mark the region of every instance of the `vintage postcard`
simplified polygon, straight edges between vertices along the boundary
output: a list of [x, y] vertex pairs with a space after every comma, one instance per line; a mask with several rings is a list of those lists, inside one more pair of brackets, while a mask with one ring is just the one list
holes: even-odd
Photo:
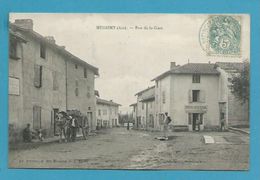
[[107, 169], [161, 169], [178, 170], [182, 169], [195, 170], [249, 170], [249, 136], [250, 132], [249, 109], [250, 39], [250, 15], [246, 14], [117, 14], [30, 13], [10, 13], [9, 19], [9, 168], [54, 168]]

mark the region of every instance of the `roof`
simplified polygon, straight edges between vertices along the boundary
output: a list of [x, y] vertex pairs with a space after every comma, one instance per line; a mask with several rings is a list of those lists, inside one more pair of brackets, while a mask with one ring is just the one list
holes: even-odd
[[97, 104], [104, 104], [114, 106], [122, 106], [120, 104], [116, 103], [111, 100], [110, 101], [99, 98], [97, 98]]
[[165, 72], [158, 76], [153, 79], [152, 80], [152, 81], [161, 79], [171, 74], [196, 74], [213, 75], [218, 75], [219, 73], [216, 69], [216, 68], [215, 64], [203, 63], [188, 63], [186, 64], [181, 66], [177, 66], [177, 67]]
[[151, 95], [147, 97], [145, 97], [141, 100], [140, 101], [140, 102], [144, 102], [151, 101], [155, 100], [155, 95], [153, 95], [155, 94]]
[[24, 43], [26, 43], [27, 42], [24, 37], [16, 32], [15, 32], [11, 30], [9, 30], [9, 33], [10, 37], [14, 38], [15, 39]]
[[237, 70], [235, 71], [239, 71], [243, 70], [244, 66], [244, 63], [240, 62], [216, 62], [216, 65], [222, 69], [226, 70], [227, 71], [231, 70], [232, 71]]
[[153, 88], [155, 88], [155, 86], [150, 86], [152, 87], [149, 87], [143, 90], [138, 92], [138, 93], [135, 94], [135, 96], [140, 94]]
[[134, 104], [130, 104], [129, 106], [137, 106], [137, 103], [132, 103]]
[[48, 45], [57, 50], [64, 55], [70, 58], [71, 60], [83, 65], [84, 66], [85, 66], [92, 70], [96, 74], [94, 75], [99, 75], [98, 68], [89, 64], [83, 60], [79, 58], [72, 54], [63, 47], [65, 46], [60, 46], [50, 41], [45, 37], [38, 33], [33, 30], [29, 29], [26, 29], [18, 26], [13, 23], [10, 23], [9, 26], [13, 32], [13, 30], [19, 30], [30, 35], [35, 38], [38, 39]]

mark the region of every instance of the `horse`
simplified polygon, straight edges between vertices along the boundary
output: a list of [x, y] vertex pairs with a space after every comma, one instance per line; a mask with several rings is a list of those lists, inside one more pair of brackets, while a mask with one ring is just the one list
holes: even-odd
[[57, 117], [55, 121], [56, 125], [57, 125], [60, 139], [59, 142], [62, 142], [62, 135], [64, 136], [65, 142], [71, 141], [70, 140], [70, 124], [71, 122], [69, 117], [66, 112], [62, 111], [57, 113]]
[[88, 120], [87, 116], [81, 113], [80, 111], [76, 110], [67, 110], [67, 116], [70, 116], [76, 120], [77, 128], [80, 128], [82, 132], [83, 136], [83, 137], [86, 141], [89, 131], [89, 127]]

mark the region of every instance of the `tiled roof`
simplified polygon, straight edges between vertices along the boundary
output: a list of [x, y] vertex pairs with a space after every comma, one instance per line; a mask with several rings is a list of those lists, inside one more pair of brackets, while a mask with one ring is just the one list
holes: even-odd
[[220, 67], [222, 69], [227, 70], [225, 71], [232, 70], [240, 71], [244, 68], [244, 64], [240, 62], [216, 62], [216, 65]]
[[134, 104], [130, 104], [129, 106], [137, 106], [137, 103], [132, 103]]
[[150, 86], [152, 87], [149, 87], [141, 91], [140, 91], [134, 95], [138, 95], [142, 93], [151, 89], [155, 88], [155, 86]]
[[97, 98], [97, 104], [104, 104], [114, 106], [121, 106], [121, 105], [112, 101], [105, 100], [100, 98]]
[[182, 66], [177, 66], [177, 67], [165, 72], [162, 74], [151, 80], [158, 80], [163, 78], [169, 75], [170, 74], [203, 74], [214, 75], [218, 75], [219, 73], [216, 69], [216, 68], [215, 64], [203, 63], [189, 63]]
[[153, 93], [152, 95], [145, 97], [141, 100], [140, 101], [140, 102], [151, 101], [155, 100], [155, 95]]
[[40, 34], [34, 31], [35, 30], [27, 29], [23, 28], [18, 26], [13, 23], [10, 23], [9, 30], [11, 29], [12, 31], [15, 30], [19, 30], [25, 33], [27, 33], [35, 38], [36, 38], [47, 44], [53, 48], [54, 48], [60, 52], [64, 55], [68, 57], [72, 60], [78, 63], [82, 64], [87, 67], [94, 71], [95, 75], [99, 75], [98, 68], [94, 66], [89, 64], [81, 59], [72, 54], [68, 51], [62, 46], [60, 46], [52, 42], [51, 42], [46, 38]]

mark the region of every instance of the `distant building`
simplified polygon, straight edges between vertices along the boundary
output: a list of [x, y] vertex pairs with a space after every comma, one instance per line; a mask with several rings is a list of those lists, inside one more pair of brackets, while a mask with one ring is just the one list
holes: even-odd
[[229, 80], [232, 76], [233, 75], [235, 75], [243, 70], [244, 67], [244, 63], [234, 62], [218, 62], [216, 63], [217, 69], [220, 73], [220, 80], [219, 78], [220, 84], [219, 88], [220, 94], [219, 100], [220, 102], [220, 107], [222, 112], [221, 116], [226, 116], [228, 126], [234, 126], [249, 125], [249, 116], [248, 103], [242, 104], [241, 103], [231, 92], [230, 88], [228, 86], [230, 85]]
[[135, 128], [137, 124], [137, 103], [134, 103], [129, 106], [132, 108], [132, 112], [131, 115], [132, 115], [131, 119], [133, 120]]
[[135, 111], [136, 118], [135, 127], [139, 129], [153, 129], [155, 126], [155, 121], [154, 123], [155, 117], [154, 119], [155, 99], [155, 86], [151, 86], [153, 87], [148, 87], [148, 88], [141, 91], [135, 94], [137, 96], [136, 113]]
[[9, 30], [10, 37], [9, 58], [9, 122], [10, 132], [9, 130], [10, 141], [16, 141], [21, 139], [21, 130], [25, 128], [27, 123], [31, 123], [33, 129], [45, 129], [47, 136], [55, 136], [57, 129], [55, 123], [55, 116], [57, 112], [63, 110], [76, 109], [89, 116], [91, 129], [95, 129], [96, 125], [95, 108], [96, 104], [94, 92], [94, 77], [99, 75], [97, 68], [78, 58], [70, 53], [62, 46], [57, 45], [54, 38], [50, 36], [44, 37], [33, 30], [33, 21], [30, 19], [17, 19], [14, 23], [10, 23]]
[[97, 123], [97, 127], [100, 128], [115, 127], [119, 126], [119, 106], [121, 106], [120, 104], [116, 103], [111, 100], [109, 101], [99, 98], [97, 98], [96, 101], [96, 105], [97, 112], [96, 110]]

